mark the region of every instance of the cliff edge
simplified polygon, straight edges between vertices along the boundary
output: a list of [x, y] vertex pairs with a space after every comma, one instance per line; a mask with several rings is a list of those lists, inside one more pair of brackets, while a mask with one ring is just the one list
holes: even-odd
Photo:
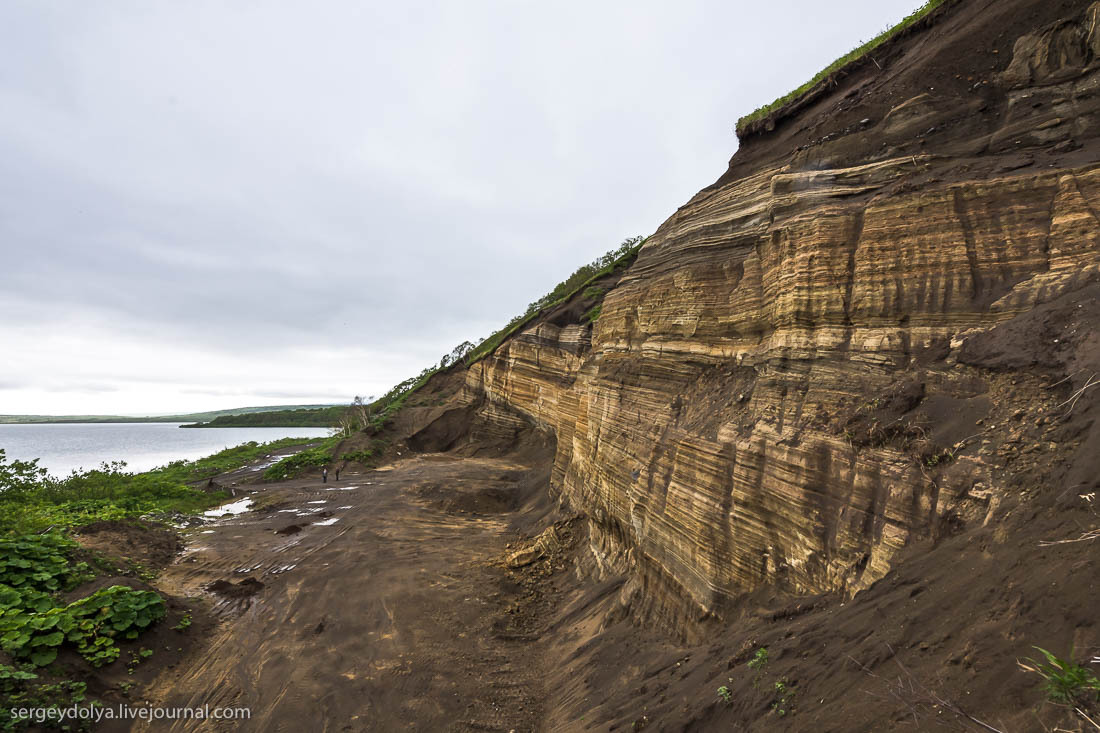
[[809, 639], [848, 635], [856, 679], [899, 648], [924, 657], [914, 673], [949, 668], [1016, 730], [1026, 730], [1034, 680], [1018, 674], [1014, 661], [1039, 645], [1069, 654], [1098, 653], [1096, 552], [1097, 506], [1100, 433], [1094, 428], [1100, 372], [1100, 164], [1100, 3], [1026, 0], [947, 2], [920, 24], [745, 136], [726, 173], [666, 220], [604, 300], [598, 319], [590, 324], [565, 307], [536, 321], [468, 369], [458, 403], [437, 410], [410, 435], [419, 448], [477, 451], [479, 445], [504, 445], [528, 429], [550, 436], [555, 446], [549, 491], [587, 526], [580, 573], [589, 579], [623, 578], [614, 598], [620, 612], [689, 643], [755, 627], [745, 619], [760, 598], [804, 599], [774, 611], [803, 644], [797, 654], [809, 654]]

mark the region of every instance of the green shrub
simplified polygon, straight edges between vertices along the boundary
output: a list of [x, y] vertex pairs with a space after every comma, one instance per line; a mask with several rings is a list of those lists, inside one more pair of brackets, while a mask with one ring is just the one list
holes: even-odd
[[[40, 475], [34, 483], [24, 482], [17, 486], [0, 485], [0, 534], [28, 534], [51, 528], [77, 526], [99, 520], [116, 520], [156, 513], [195, 513], [221, 502], [226, 496], [224, 492], [203, 492], [183, 484], [183, 475], [192, 475], [193, 468], [182, 463], [141, 474], [126, 473], [124, 462], [103, 463], [98, 469], [73, 473], [62, 479]], [[0, 454], [0, 473], [10, 466]]]
[[766, 672], [769, 661], [769, 654], [767, 648], [759, 647], [752, 659], [748, 662], [747, 666], [755, 672], [753, 682], [753, 687], [757, 687]]
[[596, 298], [600, 298], [607, 292], [606, 289], [600, 286], [590, 286], [585, 288], [581, 296], [586, 299]]
[[373, 451], [369, 449], [360, 449], [362, 450], [344, 453], [341, 457], [342, 460], [356, 462], [366, 465], [370, 465], [373, 460]]
[[47, 473], [46, 469], [39, 466], [37, 459], [29, 461], [13, 460], [7, 461], [5, 449], [0, 448], [0, 491], [7, 495], [12, 495], [32, 490], [45, 478]]

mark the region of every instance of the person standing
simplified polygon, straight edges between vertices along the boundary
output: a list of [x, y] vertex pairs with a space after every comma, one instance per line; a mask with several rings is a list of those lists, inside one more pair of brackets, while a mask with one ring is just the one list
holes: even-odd
[[323, 483], [327, 483], [327, 478], [328, 472], [327, 467], [323, 467], [322, 472], [322, 477]]
[[335, 469], [335, 474], [334, 481], [339, 481], [340, 474], [340, 470], [342, 470], [338, 467], [336, 468]]

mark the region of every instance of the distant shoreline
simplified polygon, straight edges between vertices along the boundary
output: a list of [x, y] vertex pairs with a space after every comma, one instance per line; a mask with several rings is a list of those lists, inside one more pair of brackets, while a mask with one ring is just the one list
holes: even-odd
[[[245, 407], [214, 411], [172, 415], [142, 416], [102, 415], [0, 415], [0, 425], [13, 424], [135, 424], [158, 423], [191, 423], [186, 427], [328, 427], [328, 424], [317, 424], [314, 416], [322, 412], [336, 413], [342, 406], [330, 404], [286, 405]], [[270, 423], [267, 419], [256, 419], [261, 415], [280, 416]]]

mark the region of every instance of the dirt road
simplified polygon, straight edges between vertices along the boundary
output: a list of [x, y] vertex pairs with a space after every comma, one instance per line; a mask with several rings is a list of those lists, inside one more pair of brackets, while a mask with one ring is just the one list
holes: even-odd
[[503, 510], [528, 474], [526, 467], [505, 461], [428, 455], [404, 460], [385, 469], [342, 476], [340, 482], [296, 481], [265, 486], [251, 496], [259, 508], [192, 532], [185, 553], [160, 579], [157, 586], [177, 596], [207, 595], [220, 622], [213, 635], [176, 668], [166, 670], [145, 693], [153, 704], [172, 706], [245, 706], [253, 711], [250, 721], [226, 723], [184, 721], [169, 730], [313, 731], [378, 730], [534, 730], [543, 694], [538, 666], [524, 655], [523, 644], [493, 630], [509, 601], [511, 582], [498, 563], [511, 536]]

